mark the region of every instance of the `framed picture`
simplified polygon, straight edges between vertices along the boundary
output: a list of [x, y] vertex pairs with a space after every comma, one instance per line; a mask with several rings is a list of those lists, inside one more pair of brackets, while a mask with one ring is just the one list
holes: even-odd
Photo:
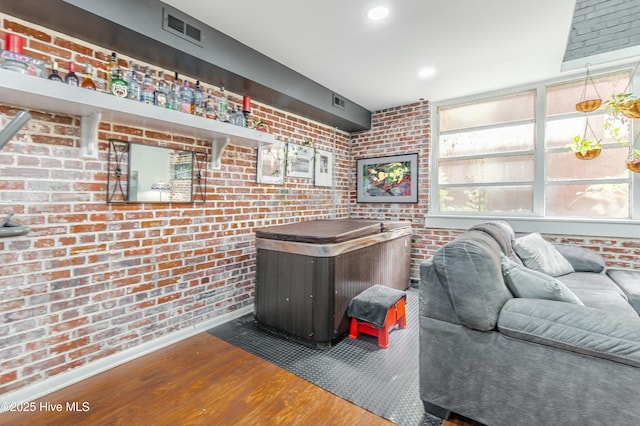
[[362, 203], [417, 203], [418, 199], [418, 153], [362, 159], [357, 159], [357, 202]]
[[315, 151], [313, 147], [300, 145], [289, 143], [287, 149], [287, 176], [305, 178], [312, 178], [314, 171], [314, 157]]
[[315, 160], [315, 169], [314, 182], [316, 186], [321, 186], [328, 187], [332, 186], [333, 170], [333, 153], [320, 149], [316, 149]]
[[267, 145], [263, 145], [258, 148], [257, 171], [257, 183], [280, 184], [284, 183], [286, 156], [285, 143], [277, 140], [275, 143]]

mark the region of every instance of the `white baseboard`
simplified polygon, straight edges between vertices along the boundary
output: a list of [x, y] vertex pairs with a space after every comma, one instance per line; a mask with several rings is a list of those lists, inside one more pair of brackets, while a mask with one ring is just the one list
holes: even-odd
[[82, 366], [17, 390], [0, 395], [0, 408], [8, 404], [16, 404], [28, 402], [42, 397], [63, 388], [145, 355], [200, 333], [252, 312], [254, 307], [250, 305], [193, 326], [171, 333], [138, 346]]

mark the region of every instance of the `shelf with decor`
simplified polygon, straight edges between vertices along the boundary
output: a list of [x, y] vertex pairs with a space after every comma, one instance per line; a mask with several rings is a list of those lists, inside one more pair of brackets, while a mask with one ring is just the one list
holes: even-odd
[[106, 93], [93, 91], [7, 70], [0, 69], [0, 103], [46, 112], [67, 114], [81, 117], [81, 157], [86, 158], [97, 158], [97, 134], [99, 122], [104, 121], [168, 132], [212, 141], [212, 166], [219, 169], [222, 153], [228, 144], [250, 147], [257, 147], [275, 142], [275, 138], [272, 134], [209, 119], [113, 96]]

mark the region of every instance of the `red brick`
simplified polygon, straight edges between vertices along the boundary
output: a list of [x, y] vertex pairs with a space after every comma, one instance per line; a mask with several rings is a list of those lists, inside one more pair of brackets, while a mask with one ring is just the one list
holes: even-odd
[[25, 35], [29, 40], [32, 38], [43, 41], [47, 43], [51, 43], [52, 39], [50, 35], [46, 33], [24, 25], [14, 21], [6, 19], [4, 23], [4, 28], [10, 32]]

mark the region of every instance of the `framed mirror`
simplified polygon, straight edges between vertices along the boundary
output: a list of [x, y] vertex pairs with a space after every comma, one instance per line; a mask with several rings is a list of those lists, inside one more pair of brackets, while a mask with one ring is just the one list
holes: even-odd
[[196, 153], [192, 151], [153, 146], [133, 142], [111, 139], [109, 147], [109, 169], [107, 203], [143, 203], [147, 202], [160, 203], [185, 203], [199, 201], [206, 201], [206, 182], [205, 173], [207, 162], [207, 153]]

